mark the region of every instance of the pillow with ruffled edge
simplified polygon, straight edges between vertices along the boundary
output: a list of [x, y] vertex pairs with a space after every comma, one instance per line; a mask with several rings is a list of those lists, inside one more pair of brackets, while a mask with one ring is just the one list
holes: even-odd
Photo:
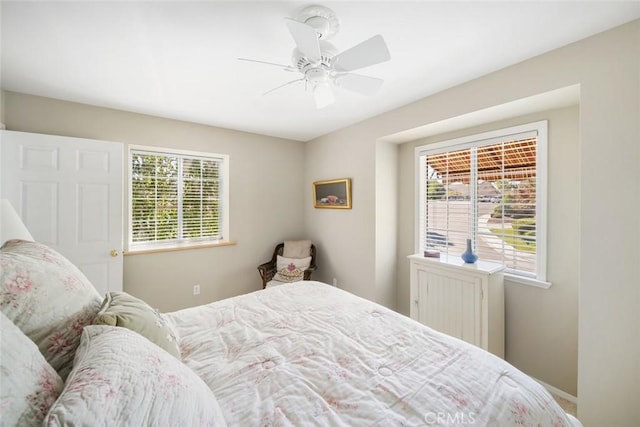
[[59, 375], [47, 362], [33, 341], [29, 338], [0, 311], [0, 385], [0, 425], [23, 426], [40, 425], [51, 407], [58, 397], [63, 387], [63, 383]]
[[93, 286], [80, 270], [62, 255], [41, 243], [19, 240], [8, 240], [0, 249], [0, 310], [26, 335], [34, 341], [45, 358], [64, 380], [71, 369], [75, 352], [80, 340], [80, 335], [84, 326], [91, 324], [99, 308], [102, 299]]
[[101, 425], [130, 425], [134, 426], [151, 425], [210, 426], [225, 426], [224, 417], [214, 394], [203, 381], [188, 367], [140, 335], [126, 328], [100, 325], [89, 325], [84, 329], [72, 371], [60, 396], [48, 413], [44, 426], [83, 425], [95, 425], [98, 419]]
[[311, 261], [311, 257], [301, 258], [288, 258], [278, 255], [277, 258], [276, 267], [277, 273], [274, 275], [273, 280], [287, 283], [303, 280], [304, 276], [304, 271], [309, 268]]
[[178, 359], [180, 359], [180, 351], [178, 346], [176, 337], [172, 329], [156, 310], [152, 308], [142, 300], [131, 295], [125, 292], [109, 292], [105, 296], [102, 306], [96, 316], [94, 323], [100, 325], [106, 325], [124, 327], [138, 333], [168, 352]]

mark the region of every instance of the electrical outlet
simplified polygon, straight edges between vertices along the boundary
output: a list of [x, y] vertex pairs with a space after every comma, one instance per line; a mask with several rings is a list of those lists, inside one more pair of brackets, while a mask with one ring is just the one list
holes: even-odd
[[193, 288], [193, 295], [199, 295], [200, 293], [200, 285], [194, 285]]
[[338, 283], [337, 278], [334, 277], [333, 280], [333, 285], [334, 287], [338, 287]]

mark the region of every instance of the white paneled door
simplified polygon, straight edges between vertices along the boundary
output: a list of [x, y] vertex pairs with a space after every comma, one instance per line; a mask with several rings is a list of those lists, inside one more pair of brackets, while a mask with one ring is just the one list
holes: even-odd
[[85, 139], [8, 131], [0, 131], [1, 195], [12, 203], [36, 241], [43, 243], [57, 250], [79, 267], [100, 293], [122, 290], [123, 266], [122, 254], [123, 240], [123, 144]]

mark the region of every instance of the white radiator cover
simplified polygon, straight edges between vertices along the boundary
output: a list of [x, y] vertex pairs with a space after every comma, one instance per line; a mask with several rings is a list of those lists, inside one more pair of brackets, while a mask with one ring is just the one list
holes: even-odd
[[410, 294], [411, 300], [410, 317], [434, 329], [455, 337], [487, 350], [504, 359], [504, 266], [496, 263], [479, 261], [474, 264], [466, 264], [458, 257], [426, 258], [419, 255], [410, 255]]

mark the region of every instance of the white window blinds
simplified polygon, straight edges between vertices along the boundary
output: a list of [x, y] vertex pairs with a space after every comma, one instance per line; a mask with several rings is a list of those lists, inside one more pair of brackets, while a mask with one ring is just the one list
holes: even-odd
[[139, 150], [130, 150], [131, 218], [130, 222], [131, 230], [130, 239], [131, 245], [141, 244], [178, 242], [222, 239], [222, 215], [221, 172], [222, 158], [197, 156]]
[[482, 260], [494, 261], [504, 264], [511, 273], [544, 280], [545, 270], [544, 252], [546, 223], [544, 194], [546, 169], [546, 122], [529, 125], [533, 130], [525, 130], [519, 127], [437, 144], [419, 147], [417, 151], [420, 184], [419, 217], [419, 250], [438, 251], [442, 254], [458, 256], [465, 251], [466, 239], [472, 239], [475, 251]]

